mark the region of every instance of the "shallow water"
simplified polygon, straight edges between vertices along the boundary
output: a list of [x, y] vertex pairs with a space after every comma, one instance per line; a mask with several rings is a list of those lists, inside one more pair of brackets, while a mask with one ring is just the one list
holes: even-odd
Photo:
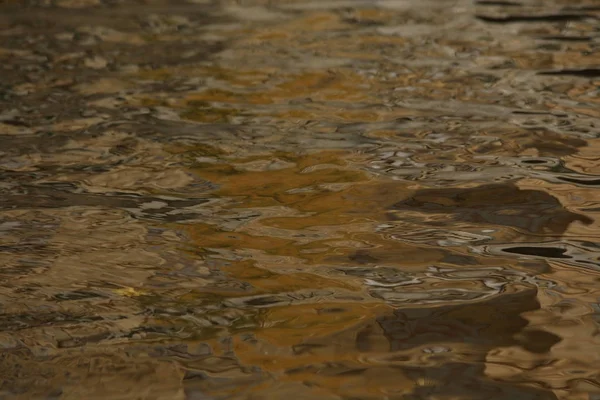
[[196, 0], [182, 1], [62, 0], [0, 1], [0, 397], [10, 399], [539, 399], [600, 400], [600, 194], [600, 4], [594, 0], [497, 1], [437, 0]]

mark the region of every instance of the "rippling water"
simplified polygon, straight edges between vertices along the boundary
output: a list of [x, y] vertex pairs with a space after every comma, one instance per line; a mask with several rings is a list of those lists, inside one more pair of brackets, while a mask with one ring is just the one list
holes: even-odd
[[230, 0], [3, 0], [0, 9], [0, 397], [20, 399], [505, 399], [600, 400], [600, 227], [600, 3], [596, 0]]

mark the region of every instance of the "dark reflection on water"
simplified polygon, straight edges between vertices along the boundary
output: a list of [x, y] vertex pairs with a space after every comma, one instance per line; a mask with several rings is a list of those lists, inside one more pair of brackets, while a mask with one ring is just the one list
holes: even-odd
[[600, 140], [598, 7], [593, 0], [512, 1], [360, 0], [307, 1], [149, 0], [135, 2], [104, 0], [0, 1], [0, 398], [26, 399], [594, 399], [600, 396], [599, 312], [600, 232], [597, 225]]
[[[506, 226], [533, 233], [561, 235], [575, 220], [587, 225], [593, 223], [592, 219], [584, 215], [568, 211], [556, 198], [544, 191], [528, 190], [521, 189], [513, 184], [508, 182], [503, 184], [486, 185], [470, 188], [426, 189], [417, 192], [408, 199], [397, 204], [393, 207], [398, 210], [414, 210], [424, 212], [445, 214], [450, 213], [454, 214], [456, 220], [482, 224]], [[396, 213], [400, 219], [403, 215]]]

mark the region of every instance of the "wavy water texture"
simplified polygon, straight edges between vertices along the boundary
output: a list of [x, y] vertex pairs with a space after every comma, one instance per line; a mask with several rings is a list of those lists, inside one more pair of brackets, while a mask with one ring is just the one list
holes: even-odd
[[600, 400], [600, 287], [600, 202], [597, 191], [600, 184], [600, 8], [595, 0], [502, 1], [440, 0], [30, 0], [0, 1], [0, 397], [10, 399], [393, 399]]

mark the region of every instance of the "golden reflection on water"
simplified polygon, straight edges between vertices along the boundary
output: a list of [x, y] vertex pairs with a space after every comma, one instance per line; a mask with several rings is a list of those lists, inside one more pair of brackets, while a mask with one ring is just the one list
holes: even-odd
[[0, 397], [21, 399], [525, 399], [591, 400], [600, 398], [599, 306], [598, 151], [599, 129], [598, 7], [591, 1], [516, 2], [407, 0], [349, 1], [173, 1], [151, 0], [135, 3], [95, 0], [62, 0], [0, 3], [0, 135], [4, 144], [0, 150]]

